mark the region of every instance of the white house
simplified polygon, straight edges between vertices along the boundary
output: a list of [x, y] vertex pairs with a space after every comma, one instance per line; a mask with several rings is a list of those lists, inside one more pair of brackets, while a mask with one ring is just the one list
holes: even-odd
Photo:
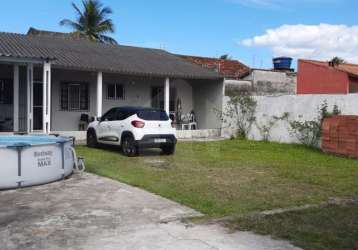
[[129, 105], [163, 108], [177, 120], [179, 129], [181, 120], [176, 116], [194, 112], [198, 126], [197, 134], [212, 130], [219, 131], [221, 124], [216, 112], [222, 110], [223, 96], [223, 77], [219, 74], [196, 65], [163, 50], [97, 43], [63, 33], [48, 32], [31, 29], [27, 34], [0, 33], [0, 132], [57, 133], [84, 137], [84, 132], [79, 132], [81, 115], [85, 114], [89, 117], [99, 117], [111, 107]]

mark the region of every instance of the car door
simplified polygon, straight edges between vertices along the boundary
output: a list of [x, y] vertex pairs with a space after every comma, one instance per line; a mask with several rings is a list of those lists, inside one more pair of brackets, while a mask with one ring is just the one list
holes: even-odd
[[120, 143], [121, 136], [123, 131], [124, 131], [125, 127], [124, 121], [126, 118], [127, 113], [126, 110], [119, 108], [116, 111], [115, 117], [115, 121], [114, 121], [110, 124], [110, 128], [108, 134], [106, 135], [112, 138], [117, 140], [115, 141], [119, 143]]
[[114, 125], [111, 123], [115, 122], [116, 114], [116, 109], [111, 109], [104, 115], [102, 117], [98, 125], [97, 134], [98, 132], [98, 140], [103, 143], [111, 143], [113, 142], [113, 138], [110, 137], [111, 133], [111, 127]]

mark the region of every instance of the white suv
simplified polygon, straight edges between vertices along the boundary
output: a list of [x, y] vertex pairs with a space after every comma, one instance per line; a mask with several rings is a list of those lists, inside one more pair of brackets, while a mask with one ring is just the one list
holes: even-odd
[[172, 122], [165, 111], [151, 108], [135, 107], [119, 107], [111, 109], [103, 115], [100, 119], [89, 124], [87, 132], [87, 145], [90, 147], [95, 147], [100, 143], [121, 146], [124, 154], [128, 156], [134, 156], [138, 154], [139, 148], [161, 148], [164, 154], [173, 154], [175, 150], [175, 146], [177, 141], [176, 136], [176, 130], [173, 126]]

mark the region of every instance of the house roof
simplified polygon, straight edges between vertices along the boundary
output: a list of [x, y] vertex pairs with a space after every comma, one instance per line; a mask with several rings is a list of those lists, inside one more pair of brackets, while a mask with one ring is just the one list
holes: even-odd
[[46, 32], [41, 32], [37, 34], [33, 31], [26, 35], [22, 34], [8, 33], [0, 32], [0, 57], [9, 57], [13, 58], [51, 60], [54, 66], [80, 70], [97, 71], [119, 73], [131, 75], [138, 75], [158, 77], [169, 77], [191, 79], [219, 79], [223, 78], [220, 74], [203, 68], [193, 64], [181, 58], [163, 50], [119, 45], [112, 45], [93, 42], [83, 39], [74, 39], [72, 36], [60, 35], [62, 33]]
[[249, 74], [250, 72], [250, 68], [244, 64], [237, 60], [231, 60], [215, 58], [208, 57], [204, 57], [188, 55], [177, 55], [191, 62], [201, 66], [215, 71], [218, 72], [227, 78], [240, 78]]
[[347, 73], [351, 76], [356, 77], [358, 77], [358, 65], [356, 64], [341, 63], [341, 64], [333, 66], [330, 66], [329, 62], [320, 61], [312, 60], [305, 60], [301, 59], [300, 61], [301, 61], [324, 67], [330, 68], [333, 69]]

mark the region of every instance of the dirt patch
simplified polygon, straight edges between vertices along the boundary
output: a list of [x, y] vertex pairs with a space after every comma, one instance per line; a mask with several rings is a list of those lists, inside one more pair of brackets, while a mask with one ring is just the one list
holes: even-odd
[[163, 159], [147, 159], [149, 160], [145, 160], [144, 163], [148, 166], [153, 168], [164, 169], [169, 169], [170, 167], [170, 166], [169, 162]]

